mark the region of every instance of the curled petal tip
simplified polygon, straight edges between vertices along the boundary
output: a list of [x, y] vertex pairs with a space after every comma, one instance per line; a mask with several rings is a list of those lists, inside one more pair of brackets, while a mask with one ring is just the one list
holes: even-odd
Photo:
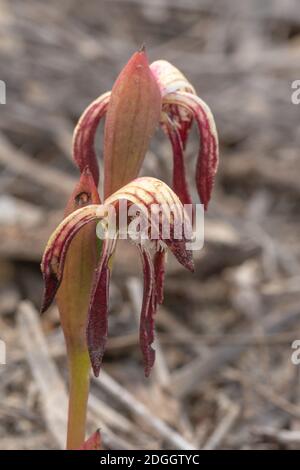
[[194, 263], [192, 257], [192, 255], [188, 252], [189, 253], [183, 256], [182, 259], [181, 264], [188, 270], [193, 273], [194, 273], [195, 269]]
[[146, 52], [146, 47], [145, 43], [142, 43], [142, 44], [138, 52], [141, 52], [139, 53], [144, 52], [142, 53]]
[[194, 262], [193, 259], [192, 255], [192, 251], [188, 250], [183, 250], [181, 249], [179, 253], [178, 251], [174, 253], [178, 261], [188, 270], [193, 273], [195, 270]]
[[186, 241], [182, 240], [175, 240], [173, 241], [166, 241], [167, 244], [170, 249], [176, 258], [179, 262], [181, 264], [188, 270], [192, 272], [194, 272], [194, 264], [192, 255], [192, 251], [186, 249], [185, 247]]

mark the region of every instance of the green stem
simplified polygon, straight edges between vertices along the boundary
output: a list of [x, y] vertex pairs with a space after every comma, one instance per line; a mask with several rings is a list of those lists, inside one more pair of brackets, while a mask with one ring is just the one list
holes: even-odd
[[90, 362], [87, 350], [80, 350], [74, 348], [73, 350], [69, 350], [69, 367], [70, 383], [69, 398], [68, 419], [67, 442], [67, 449], [79, 449], [85, 440], [86, 418], [90, 378]]

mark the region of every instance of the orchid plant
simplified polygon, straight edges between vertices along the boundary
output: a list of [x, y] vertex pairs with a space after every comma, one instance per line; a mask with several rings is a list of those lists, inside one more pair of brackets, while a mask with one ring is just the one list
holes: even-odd
[[[42, 313], [48, 308], [55, 297], [57, 302], [66, 343], [69, 366], [70, 386], [67, 443], [67, 449], [84, 448], [85, 433], [87, 400], [89, 391], [89, 378], [91, 366], [95, 376], [99, 375], [107, 340], [109, 287], [113, 261], [117, 242], [120, 235], [120, 226], [112, 235], [108, 229], [108, 214], [111, 207], [119, 214], [122, 201], [126, 201], [129, 207], [135, 206], [144, 216], [152, 233], [156, 229], [157, 237], [148, 243], [139, 238], [136, 243], [142, 262], [144, 281], [144, 290], [141, 310], [140, 331], [140, 343], [146, 377], [150, 374], [155, 358], [155, 352], [152, 347], [154, 339], [154, 318], [158, 305], [162, 303], [166, 253], [168, 248], [184, 267], [193, 272], [192, 251], [186, 247], [190, 236], [184, 235], [180, 240], [175, 237], [176, 225], [190, 227], [191, 221], [183, 205], [192, 203], [185, 175], [185, 150], [189, 132], [194, 120], [199, 130], [200, 141], [196, 172], [196, 186], [202, 203], [206, 209], [210, 198], [218, 162], [218, 141], [215, 123], [209, 108], [196, 94], [194, 89], [181, 72], [166, 61], [159, 60], [149, 66], [145, 50], [141, 49], [133, 55], [121, 72], [110, 92], [105, 93], [89, 105], [82, 115], [74, 131], [73, 144], [73, 158], [80, 171], [80, 178], [66, 207], [65, 217], [48, 240], [41, 264], [45, 285]], [[173, 190], [157, 178], [138, 177], [152, 135], [159, 124], [170, 140], [173, 152]], [[95, 147], [95, 137], [100, 121], [105, 116], [103, 153], [104, 157], [104, 188], [102, 202], [99, 192], [99, 169]], [[159, 205], [171, 228], [167, 238], [163, 233], [161, 219], [155, 222], [149, 215], [148, 209], [154, 204]], [[96, 225], [100, 222], [105, 234], [100, 241], [96, 234]], [[133, 218], [128, 216], [127, 226]]]

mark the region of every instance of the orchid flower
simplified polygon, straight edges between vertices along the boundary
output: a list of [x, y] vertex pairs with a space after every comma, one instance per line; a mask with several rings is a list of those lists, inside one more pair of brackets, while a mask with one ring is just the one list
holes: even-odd
[[[56, 297], [67, 348], [70, 382], [67, 449], [79, 449], [85, 441], [86, 410], [89, 387], [89, 373], [91, 365], [95, 376], [99, 375], [108, 335], [108, 309], [109, 289], [112, 265], [118, 239], [122, 237], [124, 227], [120, 225], [120, 216], [123, 202], [127, 204], [125, 229], [129, 231], [132, 224], [138, 221], [146, 224], [146, 242], [141, 233], [135, 240], [141, 259], [144, 278], [144, 286], [140, 325], [140, 345], [144, 363], [145, 375], [149, 376], [155, 357], [155, 352], [152, 347], [154, 339], [154, 318], [158, 305], [162, 303], [166, 256], [167, 248], [185, 268], [193, 271], [192, 253], [188, 248], [187, 242], [192, 238], [191, 216], [187, 214], [184, 205], [191, 202], [185, 175], [184, 153], [189, 132], [194, 119], [199, 129], [200, 141], [196, 173], [196, 184], [201, 201], [207, 209], [218, 164], [218, 139], [213, 117], [207, 105], [196, 95], [193, 87], [177, 69], [167, 62], [158, 61], [149, 66], [144, 48], [133, 55], [118, 77], [111, 91], [100, 96], [84, 111], [75, 129], [73, 139], [73, 158], [80, 171], [80, 178], [67, 204], [64, 218], [49, 239], [43, 257], [41, 267], [45, 284], [44, 296], [41, 310], [45, 311]], [[173, 190], [159, 179], [147, 177], [137, 178], [152, 136], [159, 124], [170, 139], [173, 151]], [[100, 120], [105, 116], [103, 154], [104, 152], [103, 203], [99, 194], [99, 169], [94, 144]], [[110, 212], [112, 208], [118, 220], [114, 232], [110, 228]], [[100, 241], [96, 235], [96, 226], [101, 228], [103, 236]], [[159, 207], [157, 218], [152, 218], [152, 207]], [[165, 221], [169, 227], [169, 232], [164, 232]], [[130, 209], [137, 209], [135, 216]]]
[[[187, 238], [175, 239], [175, 227], [186, 227], [185, 232], [191, 233], [189, 218], [176, 194], [163, 182], [154, 178], [144, 177], [135, 180], [114, 193], [101, 204], [89, 205], [79, 209], [72, 213], [62, 221], [50, 238], [43, 256], [42, 267], [46, 289], [42, 311], [46, 310], [51, 303], [60, 285], [63, 278], [65, 260], [70, 243], [77, 233], [86, 225], [92, 221], [98, 220], [107, 221], [109, 206], [112, 205], [118, 213], [120, 201], [127, 200], [130, 208], [133, 204], [143, 212], [149, 224], [149, 234], [155, 218], [150, 218], [150, 211], [152, 203], [163, 208], [164, 214], [170, 224], [170, 238], [164, 239], [161, 222], [157, 225], [158, 239], [150, 243], [154, 248], [154, 257], [151, 253], [151, 248], [140, 240], [137, 244], [142, 261], [144, 277], [144, 291], [141, 314], [140, 339], [145, 368], [145, 376], [149, 375], [155, 355], [151, 345], [154, 339], [154, 317], [158, 303], [162, 303], [162, 295], [164, 276], [165, 251], [167, 246], [180, 263], [189, 270], [193, 272], [192, 252], [186, 249]], [[117, 237], [117, 231], [111, 239], [108, 235], [104, 238], [100, 260], [95, 272], [88, 311], [87, 330], [87, 341], [92, 367], [95, 375], [98, 377], [107, 339], [108, 295], [111, 269], [110, 261], [115, 249]], [[170, 216], [172, 210], [173, 217]]]
[[[218, 137], [213, 116], [207, 104], [197, 96], [194, 88], [180, 71], [168, 62], [163, 60], [154, 61], [148, 68], [146, 56], [143, 50], [134, 55], [123, 70], [114, 87], [112, 92], [106, 92], [88, 106], [82, 115], [74, 132], [73, 147], [74, 160], [81, 171], [88, 165], [98, 185], [99, 173], [94, 143], [95, 135], [101, 118], [106, 115], [106, 120], [111, 120], [111, 116], [118, 107], [118, 97], [115, 89], [119, 87], [123, 80], [124, 76], [139, 68], [143, 68], [152, 74], [160, 94], [159, 111], [157, 106], [159, 98], [150, 93], [144, 93], [139, 101], [139, 107], [136, 111], [135, 130], [139, 134], [139, 114], [147, 110], [149, 103], [148, 98], [152, 95], [151, 108], [153, 116], [159, 112], [159, 122], [163, 130], [170, 140], [173, 151], [173, 189], [184, 204], [191, 204], [192, 202], [186, 179], [184, 156], [189, 132], [194, 120], [198, 128], [200, 139], [195, 177], [197, 190], [202, 204], [207, 208], [210, 199], [218, 164]], [[115, 132], [116, 124], [123, 125], [123, 120], [130, 111], [129, 107], [136, 103], [131, 94], [127, 94], [127, 101], [123, 107], [119, 106], [119, 116], [113, 126], [107, 126], [104, 143], [104, 160], [106, 179], [104, 191], [106, 197], [117, 188], [111, 180], [113, 174], [120, 162], [120, 151], [115, 151], [115, 157], [111, 158], [111, 152], [116, 149], [109, 135], [113, 127]], [[136, 163], [137, 174], [143, 161], [135, 157], [136, 151], [132, 150], [130, 156], [131, 164]], [[142, 76], [144, 92], [147, 86], [156, 87], [152, 80], [146, 81]], [[148, 142], [153, 129], [145, 131], [143, 142]], [[129, 183], [123, 165], [119, 165], [124, 173], [122, 184]], [[137, 147], [137, 142], [134, 138], [129, 145]], [[139, 140], [138, 145], [143, 145]], [[128, 157], [123, 157], [124, 162]], [[145, 144], [144, 155], [147, 146]], [[151, 128], [151, 117], [149, 121]]]

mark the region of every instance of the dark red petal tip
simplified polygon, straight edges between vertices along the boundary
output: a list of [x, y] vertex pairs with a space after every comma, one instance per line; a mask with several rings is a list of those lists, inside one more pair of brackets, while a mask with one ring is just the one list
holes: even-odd
[[184, 240], [165, 240], [166, 243], [176, 258], [179, 262], [181, 264], [187, 269], [192, 272], [194, 272], [194, 264], [193, 260], [192, 251], [186, 249], [186, 241]]
[[50, 273], [49, 275], [45, 276], [44, 277], [45, 288], [44, 289], [43, 298], [41, 307], [40, 312], [43, 313], [48, 309], [53, 301], [59, 287], [60, 283], [60, 281], [59, 281], [54, 273]]
[[100, 372], [103, 356], [106, 348], [108, 331], [108, 307], [109, 285], [109, 268], [101, 266], [99, 273], [97, 270], [92, 293], [88, 317], [87, 334], [87, 343], [92, 367], [94, 375], [98, 377]]

